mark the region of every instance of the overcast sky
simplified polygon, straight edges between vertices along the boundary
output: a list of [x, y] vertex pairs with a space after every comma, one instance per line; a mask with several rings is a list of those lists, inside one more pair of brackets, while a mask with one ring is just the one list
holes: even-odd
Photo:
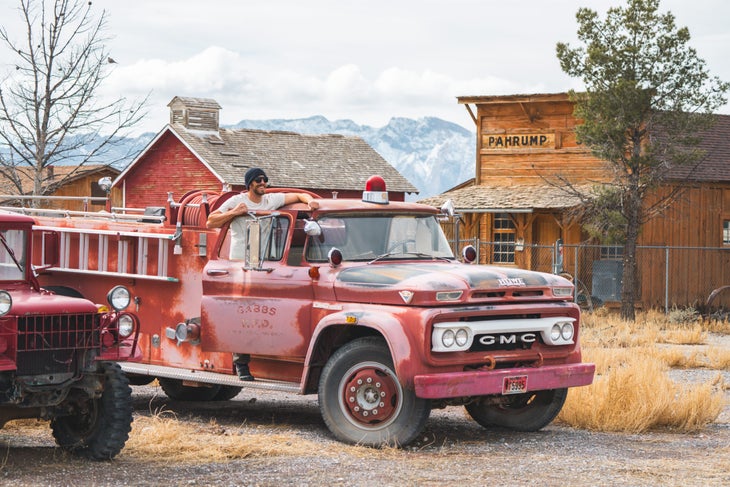
[[[475, 129], [466, 109], [455, 101], [457, 96], [561, 92], [582, 86], [561, 72], [555, 53], [556, 42], [575, 42], [577, 8], [586, 5], [603, 15], [608, 8], [625, 4], [622, 0], [316, 0], [93, 0], [93, 9], [108, 11], [109, 54], [117, 61], [104, 87], [104, 94], [134, 99], [151, 92], [150, 114], [139, 131], [159, 131], [169, 119], [167, 104], [174, 96], [214, 98], [222, 107], [221, 122], [228, 125], [243, 119], [298, 118], [317, 115], [380, 127], [393, 117], [438, 117]], [[678, 26], [689, 26], [694, 46], [712, 74], [730, 81], [730, 3], [725, 0], [662, 0], [661, 10], [674, 12]], [[16, 0], [0, 0], [0, 21], [5, 27], [20, 26]], [[5, 71], [10, 63], [7, 52], [0, 52], [0, 71]], [[730, 113], [727, 105], [720, 113]]]

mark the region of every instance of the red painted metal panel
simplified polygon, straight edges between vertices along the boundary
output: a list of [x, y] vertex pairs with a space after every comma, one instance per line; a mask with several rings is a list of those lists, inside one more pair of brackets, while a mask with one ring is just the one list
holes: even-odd
[[418, 397], [435, 399], [502, 394], [505, 378], [516, 376], [527, 376], [527, 391], [546, 390], [588, 385], [592, 383], [595, 370], [595, 364], [571, 364], [569, 365], [543, 366], [538, 368], [517, 368], [486, 371], [477, 371], [442, 373], [414, 376], [415, 392]]

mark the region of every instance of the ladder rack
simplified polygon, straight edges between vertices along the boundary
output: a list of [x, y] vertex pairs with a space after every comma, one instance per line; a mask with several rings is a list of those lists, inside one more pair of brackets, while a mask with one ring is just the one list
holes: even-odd
[[[55, 232], [59, 234], [60, 252], [59, 265], [46, 268], [53, 271], [83, 274], [100, 275], [173, 282], [179, 282], [178, 278], [169, 275], [169, 243], [181, 235], [64, 227], [43, 225], [34, 225], [33, 230], [43, 232]], [[157, 260], [148, 254], [156, 249]], [[41, 265], [48, 265], [45, 261]], [[76, 252], [73, 246], [77, 246]], [[42, 251], [42, 259], [45, 257]]]

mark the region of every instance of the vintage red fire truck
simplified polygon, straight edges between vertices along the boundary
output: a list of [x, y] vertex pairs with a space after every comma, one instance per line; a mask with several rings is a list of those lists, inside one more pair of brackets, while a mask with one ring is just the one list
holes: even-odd
[[[129, 305], [130, 293], [124, 286], [113, 286], [108, 294], [109, 306], [97, 305], [83, 298], [54, 294], [51, 288], [41, 289], [30, 264], [32, 227], [36, 223], [29, 217], [0, 210], [0, 428], [9, 420], [21, 418], [49, 418], [54, 438], [61, 447], [95, 460], [112, 459], [124, 446], [131, 428], [133, 406], [129, 382], [117, 362], [140, 357], [138, 346], [139, 322], [135, 314], [124, 310]], [[50, 261], [57, 260], [59, 233], [35, 234], [39, 240], [35, 242]]]
[[[40, 281], [58, 292], [98, 299], [109, 285], [125, 284], [131, 292], [134, 312], [140, 315], [142, 362], [121, 364], [133, 383], [142, 384], [157, 378], [168, 397], [187, 400], [223, 400], [233, 398], [242, 388], [278, 390], [301, 394], [317, 394], [322, 416], [335, 437], [346, 442], [370, 445], [403, 445], [417, 438], [433, 407], [463, 406], [479, 424], [533, 432], [549, 424], [561, 410], [569, 387], [591, 384], [595, 365], [582, 362], [579, 343], [580, 309], [572, 302], [573, 284], [559, 276], [516, 269], [472, 264], [476, 251], [467, 246], [460, 261], [454, 256], [438, 221], [444, 216], [434, 207], [409, 202], [389, 202], [383, 179], [374, 176], [362, 199], [319, 199], [317, 210], [300, 203], [248, 215], [244, 259], [231, 259], [229, 228], [205, 229], [206, 216], [233, 193], [209, 194], [193, 191], [162, 208], [94, 214], [37, 215], [36, 232], [59, 234], [61, 253], [59, 262], [49, 262], [38, 245], [33, 260], [42, 271]], [[250, 353], [254, 382], [240, 382], [233, 370], [231, 354]]]

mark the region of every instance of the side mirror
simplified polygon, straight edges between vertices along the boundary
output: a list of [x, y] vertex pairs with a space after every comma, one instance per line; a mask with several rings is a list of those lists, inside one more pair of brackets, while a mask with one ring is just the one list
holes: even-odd
[[261, 229], [259, 220], [255, 219], [247, 220], [247, 237], [245, 257], [246, 267], [249, 268], [258, 268], [261, 261], [260, 257], [261, 241], [260, 243], [261, 235]]
[[304, 232], [309, 236], [317, 236], [321, 235], [322, 231], [321, 226], [315, 221], [311, 220], [305, 222], [304, 228]]
[[451, 199], [448, 199], [441, 207], [440, 209], [441, 213], [449, 217], [453, 217], [455, 213], [455, 210], [453, 202]]

